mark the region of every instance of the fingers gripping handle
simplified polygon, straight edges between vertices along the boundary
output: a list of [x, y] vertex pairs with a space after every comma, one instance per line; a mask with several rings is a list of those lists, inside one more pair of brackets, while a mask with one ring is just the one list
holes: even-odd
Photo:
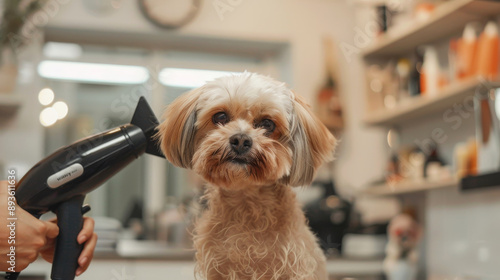
[[83, 211], [82, 207], [85, 197], [86, 196], [77, 196], [60, 204], [56, 210], [59, 230], [59, 234], [57, 238], [51, 276], [51, 280], [74, 280], [76, 271], [78, 267], [78, 259], [81, 253], [83, 246], [77, 243], [77, 237], [83, 226]]
[[[20, 272], [6, 272], [5, 280], [17, 280], [20, 274]], [[27, 211], [36, 218], [39, 219], [41, 215], [33, 212]]]

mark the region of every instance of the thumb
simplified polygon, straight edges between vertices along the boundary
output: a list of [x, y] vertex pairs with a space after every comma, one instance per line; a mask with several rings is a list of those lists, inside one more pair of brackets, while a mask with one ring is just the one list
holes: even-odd
[[49, 238], [55, 238], [57, 237], [59, 233], [59, 229], [57, 225], [55, 223], [46, 221], [41, 221], [44, 222], [47, 228], [46, 237]]

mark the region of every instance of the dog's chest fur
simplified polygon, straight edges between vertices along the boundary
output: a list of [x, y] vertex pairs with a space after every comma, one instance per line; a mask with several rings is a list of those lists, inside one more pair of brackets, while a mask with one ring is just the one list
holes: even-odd
[[214, 279], [327, 279], [324, 270], [324, 257], [306, 223], [304, 215], [296, 201], [294, 192], [288, 186], [278, 185], [245, 191], [229, 192], [216, 188], [208, 187], [206, 197], [209, 206], [196, 225], [194, 241], [197, 261], [197, 271], [203, 278]]

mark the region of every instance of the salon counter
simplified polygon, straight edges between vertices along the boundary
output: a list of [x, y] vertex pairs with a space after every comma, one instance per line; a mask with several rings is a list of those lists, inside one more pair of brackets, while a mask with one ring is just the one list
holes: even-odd
[[[93, 260], [88, 270], [76, 279], [83, 280], [131, 280], [154, 279], [165, 279], [194, 280], [195, 278], [193, 273], [195, 264], [193, 260], [173, 260], [151, 259], [137, 259], [125, 258], [107, 259], [109, 258], [102, 259], [97, 255]], [[30, 276], [29, 280], [50, 280], [51, 265], [40, 259], [29, 266], [21, 275]]]
[[[165, 244], [152, 241], [120, 241], [116, 251], [106, 252], [96, 250], [91, 266], [83, 275], [77, 278], [83, 280], [131, 280], [154, 279], [174, 279], [185, 280], [195, 279], [193, 273], [195, 265], [194, 258], [195, 250], [169, 246]], [[354, 259], [334, 258], [327, 261], [327, 269], [332, 276], [358, 277], [369, 276], [376, 276], [382, 274], [382, 260], [360, 260]], [[32, 279], [41, 280], [50, 279], [50, 275], [51, 265], [40, 259], [31, 265], [21, 274], [28, 276], [40, 276], [40, 278], [29, 278]]]
[[[194, 280], [194, 267], [193, 254], [189, 259], [187, 254], [181, 254], [176, 258], [173, 254], [167, 257], [149, 256], [130, 256], [124, 257], [117, 254], [105, 254], [99, 253], [96, 254], [88, 271], [78, 278], [80, 280], [131, 280], [154, 279], [165, 279]], [[358, 277], [371, 276], [377, 276], [382, 274], [382, 260], [376, 260], [330, 259], [327, 263], [327, 269], [332, 276]], [[42, 260], [38, 260], [25, 270], [21, 275], [30, 276], [38, 276], [41, 278], [29, 278], [35, 280], [49, 280], [51, 265]]]

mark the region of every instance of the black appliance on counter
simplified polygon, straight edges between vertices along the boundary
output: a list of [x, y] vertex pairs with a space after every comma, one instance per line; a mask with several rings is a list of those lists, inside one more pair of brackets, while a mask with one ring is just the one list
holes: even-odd
[[304, 207], [305, 215], [309, 222], [309, 226], [319, 239], [321, 248], [322, 248], [327, 256], [334, 256], [340, 254], [342, 249], [342, 239], [349, 225], [352, 204], [340, 197], [337, 192], [333, 181], [326, 181], [322, 182], [316, 181], [313, 185], [320, 185], [323, 190], [323, 194], [321, 198], [309, 203]]

